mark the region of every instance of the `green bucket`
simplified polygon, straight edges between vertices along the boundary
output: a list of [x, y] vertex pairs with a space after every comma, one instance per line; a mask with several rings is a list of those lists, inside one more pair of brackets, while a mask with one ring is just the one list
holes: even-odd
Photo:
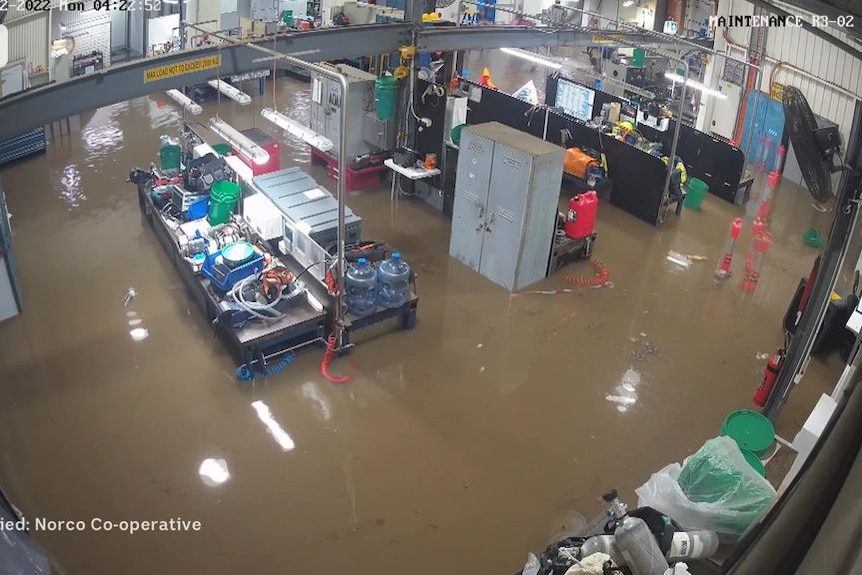
[[700, 179], [695, 178], [691, 178], [688, 183], [686, 197], [684, 201], [684, 206], [689, 209], [700, 209], [702, 203], [709, 189], [708, 185]]
[[460, 145], [461, 132], [466, 124], [461, 124], [454, 126], [451, 130], [450, 134], [451, 140], [456, 146]]
[[377, 78], [375, 85], [375, 99], [377, 111], [377, 118], [380, 120], [393, 120], [396, 118], [397, 102], [397, 82], [394, 76], [390, 75], [384, 75]]
[[221, 156], [226, 156], [230, 154], [231, 150], [230, 145], [226, 144], [215, 144], [211, 146], [215, 152]]
[[182, 148], [178, 145], [170, 144], [160, 148], [160, 165], [163, 170], [178, 170], [180, 167], [182, 152]]
[[728, 415], [721, 428], [721, 435], [729, 437], [735, 441], [743, 451], [747, 450], [759, 456], [769, 451], [775, 441], [775, 431], [772, 422], [760, 413], [750, 410], [737, 410]]
[[208, 222], [213, 226], [229, 222], [232, 213], [240, 194], [240, 189], [238, 185], [228, 180], [223, 180], [213, 184], [211, 189], [208, 216]]
[[761, 459], [754, 453], [746, 449], [740, 449], [745, 459], [761, 476], [765, 477], [766, 474], [764, 465]]

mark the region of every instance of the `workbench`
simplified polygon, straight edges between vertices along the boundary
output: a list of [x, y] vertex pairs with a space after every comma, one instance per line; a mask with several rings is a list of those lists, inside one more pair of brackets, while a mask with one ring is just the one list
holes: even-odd
[[[313, 343], [325, 344], [328, 323], [326, 311], [316, 309], [305, 299], [289, 309], [284, 318], [268, 323], [249, 321], [242, 328], [235, 329], [215, 323], [215, 329], [229, 346], [241, 365], [251, 366], [256, 363]], [[142, 217], [149, 223], [170, 261], [198, 305], [208, 320], [214, 321], [218, 315], [219, 299], [210, 288], [209, 279], [200, 274], [195, 273], [190, 264], [179, 252], [176, 235], [165, 216], [156, 207], [150, 194], [151, 186], [138, 183], [137, 188]], [[289, 257], [273, 254], [274, 261], [289, 268], [297, 275], [302, 269], [300, 265]]]

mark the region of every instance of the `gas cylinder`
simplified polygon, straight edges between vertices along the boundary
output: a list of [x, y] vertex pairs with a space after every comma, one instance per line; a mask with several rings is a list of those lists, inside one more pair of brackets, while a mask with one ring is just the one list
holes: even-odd
[[578, 239], [586, 237], [592, 234], [595, 228], [595, 222], [598, 206], [598, 199], [595, 191], [588, 191], [586, 193], [574, 196], [569, 202], [569, 206], [564, 229], [567, 236], [573, 239]]
[[771, 392], [781, 368], [785, 355], [784, 349], [778, 349], [777, 352], [770, 357], [766, 366], [760, 383], [757, 388], [753, 398], [753, 403], [760, 408], [764, 406]]

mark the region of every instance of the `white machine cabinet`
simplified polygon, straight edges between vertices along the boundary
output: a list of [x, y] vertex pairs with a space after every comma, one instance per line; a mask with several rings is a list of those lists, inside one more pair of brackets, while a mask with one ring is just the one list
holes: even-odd
[[545, 277], [555, 228], [563, 166], [563, 149], [533, 136], [496, 122], [464, 127], [461, 134], [450, 245], [450, 255], [494, 282], [515, 292]]

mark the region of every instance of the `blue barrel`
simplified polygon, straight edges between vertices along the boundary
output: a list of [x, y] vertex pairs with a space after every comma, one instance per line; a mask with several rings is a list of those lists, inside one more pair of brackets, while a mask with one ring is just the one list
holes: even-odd
[[411, 269], [402, 259], [401, 261], [400, 252], [393, 252], [390, 259], [380, 264], [378, 273], [380, 290], [379, 291], [379, 301], [380, 305], [388, 308], [396, 308], [401, 306], [406, 302], [410, 295], [410, 289], [409, 282]]
[[378, 303], [378, 274], [376, 269], [369, 265], [365, 258], [360, 258], [355, 266], [351, 266], [346, 275], [346, 303], [348, 312], [357, 315], [364, 315], [375, 310]]

